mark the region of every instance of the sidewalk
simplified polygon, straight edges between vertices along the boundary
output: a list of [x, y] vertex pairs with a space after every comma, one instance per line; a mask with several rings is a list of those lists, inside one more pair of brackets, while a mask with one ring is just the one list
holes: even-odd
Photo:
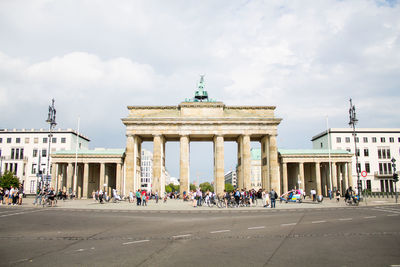
[[[137, 206], [136, 203], [129, 203], [128, 201], [124, 201], [115, 203], [110, 202], [102, 204], [93, 201], [92, 199], [84, 200], [78, 199], [80, 200], [67, 200], [65, 201], [59, 200], [55, 209], [86, 209], [115, 210], [160, 211], [180, 210], [184, 211], [191, 210], [208, 210], [206, 211], [215, 210], [232, 210], [230, 211], [239, 210], [262, 210], [271, 209], [262, 207], [262, 202], [258, 199], [258, 205], [250, 207], [228, 208], [221, 209], [215, 206], [211, 208], [207, 206], [199, 207], [192, 207], [192, 202], [185, 202], [181, 200], [172, 199], [168, 199], [166, 203], [160, 202], [155, 204], [155, 200], [148, 201], [147, 206]], [[313, 202], [308, 198], [301, 203], [287, 203], [276, 201], [276, 209], [295, 209], [330, 208], [347, 207], [342, 197], [338, 203], [335, 199], [330, 200], [326, 198], [321, 203]], [[366, 206], [389, 205], [396, 204], [394, 198], [368, 198], [367, 200], [360, 203], [360, 207]], [[23, 200], [22, 207], [35, 207], [32, 205], [34, 198], [32, 197], [28, 197]], [[17, 206], [8, 206], [12, 208]]]

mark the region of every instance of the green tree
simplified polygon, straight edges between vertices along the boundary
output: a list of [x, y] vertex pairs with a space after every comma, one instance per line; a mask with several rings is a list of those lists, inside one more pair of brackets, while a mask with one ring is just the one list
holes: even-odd
[[194, 184], [190, 183], [190, 190], [192, 191], [196, 191], [196, 186]]
[[171, 193], [172, 191], [172, 187], [171, 189], [170, 185], [166, 185], [165, 187], [165, 191], [168, 193]]
[[234, 190], [234, 189], [233, 185], [229, 183], [225, 183], [225, 190], [228, 192], [233, 192]]
[[18, 178], [14, 175], [14, 173], [9, 171], [5, 171], [2, 177], [0, 177], [0, 187], [5, 188], [15, 187], [19, 187], [20, 183]]
[[214, 189], [212, 185], [208, 182], [205, 182], [200, 184], [200, 189], [204, 192], [208, 191], [209, 189], [209, 191], [214, 192]]

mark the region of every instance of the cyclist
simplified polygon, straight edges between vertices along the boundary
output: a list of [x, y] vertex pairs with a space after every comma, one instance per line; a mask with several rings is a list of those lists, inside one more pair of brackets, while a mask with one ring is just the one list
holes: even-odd
[[48, 199], [50, 202], [51, 207], [55, 206], [54, 205], [55, 199], [55, 195], [56, 195], [53, 187], [51, 187], [47, 194], [48, 194]]

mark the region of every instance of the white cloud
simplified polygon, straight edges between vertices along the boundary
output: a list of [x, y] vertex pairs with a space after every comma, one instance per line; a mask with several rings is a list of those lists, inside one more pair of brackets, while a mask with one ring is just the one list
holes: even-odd
[[394, 2], [357, 0], [351, 1], [204, 1], [200, 3], [193, 1], [71, 1], [0, 1], [0, 8], [0, 115], [1, 127], [15, 128], [24, 127], [41, 127], [50, 98], [55, 97], [61, 126], [75, 127], [76, 117], [81, 114], [87, 135], [91, 136], [95, 145], [124, 146], [124, 128], [119, 119], [127, 114], [126, 105], [173, 105], [193, 95], [199, 74], [206, 74], [206, 87], [210, 96], [228, 104], [277, 105], [276, 113], [284, 119], [280, 128], [279, 145], [287, 147], [310, 147], [309, 138], [325, 127], [324, 117], [329, 114], [331, 127], [346, 127], [348, 100], [352, 96], [358, 110], [360, 127], [399, 127], [400, 123], [395, 106], [399, 103], [400, 71], [400, 6]]

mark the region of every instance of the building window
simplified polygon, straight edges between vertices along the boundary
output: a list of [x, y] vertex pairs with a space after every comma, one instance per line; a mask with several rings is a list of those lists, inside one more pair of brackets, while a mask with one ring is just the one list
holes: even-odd
[[369, 163], [365, 163], [365, 171], [368, 173], [370, 173], [370, 164]]
[[11, 159], [14, 159], [15, 155], [15, 150], [13, 147], [11, 150]]
[[368, 148], [364, 148], [364, 156], [367, 157], [369, 156], [369, 152]]
[[371, 180], [366, 180], [366, 184], [367, 190], [371, 191]]
[[[0, 143], [2, 143], [2, 138], [0, 138]], [[400, 137], [399, 140], [400, 142]]]
[[391, 163], [379, 163], [379, 174], [383, 175], [392, 174], [392, 170]]
[[363, 140], [364, 143], [368, 143], [368, 137], [364, 137]]
[[33, 162], [31, 170], [31, 174], [36, 174], [36, 164], [34, 163]]
[[20, 159], [23, 159], [24, 155], [24, 150], [22, 147], [20, 150]]
[[350, 143], [350, 137], [346, 137], [345, 139], [346, 143]]
[[385, 143], [385, 137], [381, 137], [380, 139], [381, 143]]
[[378, 159], [390, 159], [391, 155], [390, 150], [390, 148], [378, 148]]
[[61, 143], [66, 143], [66, 138], [64, 137], [61, 138]]
[[34, 139], [34, 143], [37, 144], [38, 142], [38, 138], [36, 136]]
[[372, 142], [375, 143], [377, 142], [377, 138], [376, 137], [372, 137]]
[[389, 140], [390, 143], [394, 143], [394, 137], [390, 137]]
[[361, 171], [361, 163], [357, 163], [357, 172], [360, 173]]
[[55, 137], [53, 137], [51, 142], [53, 143], [57, 143], [57, 138]]
[[7, 138], [7, 143], [11, 143], [12, 139], [11, 138]]
[[356, 143], [359, 143], [359, 137], [354, 138], [356, 139]]
[[360, 150], [361, 149], [357, 148], [356, 153], [359, 158], [360, 155]]
[[30, 138], [25, 138], [25, 144], [29, 144], [30, 140]]
[[[400, 138], [399, 136], [398, 141], [400, 144]], [[1, 142], [1, 137], [0, 139], [0, 144]]]
[[35, 180], [31, 180], [30, 183], [30, 193], [35, 193], [36, 189], [35, 191], [36, 183], [35, 185]]
[[323, 143], [321, 141], [320, 146], [322, 149], [323, 147]]
[[37, 157], [38, 150], [37, 149], [33, 149], [33, 157]]
[[351, 149], [350, 148], [346, 148], [346, 151], [351, 152]]
[[42, 151], [42, 157], [46, 157], [47, 155], [47, 151], [48, 150], [44, 149]]
[[48, 138], [46, 137], [44, 138], [43, 139], [43, 143], [47, 143], [48, 142]]
[[20, 143], [21, 142], [21, 138], [16, 138], [16, 143]]
[[341, 137], [337, 137], [336, 140], [337, 143], [341, 143]]

